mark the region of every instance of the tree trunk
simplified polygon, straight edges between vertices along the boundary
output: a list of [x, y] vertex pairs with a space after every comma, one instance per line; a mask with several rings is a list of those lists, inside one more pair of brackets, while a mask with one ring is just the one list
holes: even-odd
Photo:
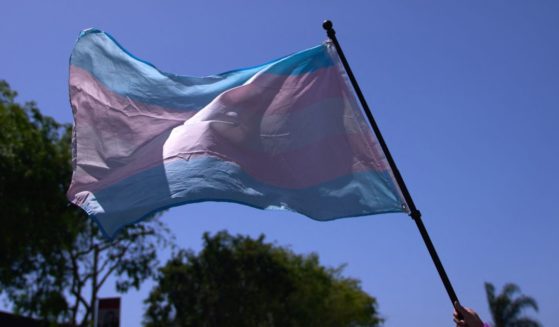
[[97, 299], [98, 285], [97, 277], [98, 273], [98, 262], [99, 250], [97, 245], [95, 244], [93, 254], [93, 264], [91, 293], [91, 297], [90, 304], [92, 308], [91, 315], [92, 313], [90, 327], [94, 327], [95, 321], [95, 316], [97, 313], [97, 307], [96, 303]]

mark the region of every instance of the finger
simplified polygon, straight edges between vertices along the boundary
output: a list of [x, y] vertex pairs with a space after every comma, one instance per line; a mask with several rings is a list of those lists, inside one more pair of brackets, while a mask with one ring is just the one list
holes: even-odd
[[466, 311], [464, 307], [462, 307], [458, 301], [456, 301], [453, 303], [455, 308], [455, 312], [457, 313], [458, 318], [463, 319], [464, 316]]
[[466, 311], [464, 307], [462, 307], [460, 303], [457, 301], [456, 301], [452, 304], [454, 304], [454, 308], [455, 308], [457, 312], [462, 314]]

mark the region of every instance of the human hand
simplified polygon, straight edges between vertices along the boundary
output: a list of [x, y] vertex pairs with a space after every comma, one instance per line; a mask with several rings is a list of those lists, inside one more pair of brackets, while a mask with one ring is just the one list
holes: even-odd
[[[454, 320], [456, 326], [463, 327], [484, 327], [484, 324], [476, 312], [472, 309], [463, 307], [456, 301], [454, 304], [455, 310], [453, 314]], [[458, 316], [461, 315], [461, 317]]]

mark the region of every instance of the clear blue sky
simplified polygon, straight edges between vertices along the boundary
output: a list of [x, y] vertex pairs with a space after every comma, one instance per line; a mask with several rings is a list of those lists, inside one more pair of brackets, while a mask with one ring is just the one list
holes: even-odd
[[[484, 319], [489, 317], [483, 286], [484, 281], [494, 282], [499, 288], [506, 282], [516, 282], [526, 294], [536, 297], [541, 309], [535, 316], [547, 326], [556, 325], [556, 314], [559, 310], [559, 169], [559, 1], [315, 1], [47, 1], [7, 0], [1, 5], [0, 79], [6, 79], [20, 94], [20, 101], [34, 99], [44, 112], [65, 123], [72, 120], [67, 91], [68, 57], [80, 30], [94, 26], [112, 34], [126, 49], [163, 70], [184, 75], [206, 75], [257, 64], [321, 43], [326, 38], [320, 24], [325, 17], [333, 20], [340, 41], [427, 226], [462, 303], [476, 308]], [[162, 218], [174, 230], [179, 246], [200, 249], [202, 232], [223, 230], [250, 235], [264, 234], [281, 245], [289, 245], [298, 253], [318, 252], [324, 264], [334, 266], [347, 262], [346, 274], [360, 279], [365, 290], [378, 298], [380, 311], [386, 319], [386, 326], [452, 326], [451, 305], [413, 221], [405, 214], [390, 214], [320, 223], [289, 212], [262, 211], [234, 204], [208, 203], [171, 208]], [[123, 326], [140, 326], [144, 300], [153, 284], [149, 281], [138, 291], [123, 296]], [[113, 286], [104, 287], [101, 296], [115, 296]]]

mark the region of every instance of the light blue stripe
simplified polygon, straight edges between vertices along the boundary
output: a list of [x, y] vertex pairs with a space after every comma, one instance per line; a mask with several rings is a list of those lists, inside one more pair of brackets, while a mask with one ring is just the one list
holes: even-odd
[[229, 89], [243, 84], [258, 72], [263, 71], [273, 74], [288, 75], [297, 75], [312, 72], [333, 65], [324, 45], [319, 46], [284, 57], [262, 65], [230, 71], [220, 74], [203, 77], [182, 76], [160, 71], [152, 64], [135, 56], [126, 50], [107, 33], [93, 29], [82, 32], [73, 50], [70, 60], [71, 64], [89, 72], [106, 87], [114, 92], [148, 104], [153, 104], [177, 110], [197, 110], [205, 106], [218, 95]]
[[395, 187], [387, 173], [371, 171], [356, 173], [335, 179], [316, 186], [303, 189], [289, 189], [272, 186], [257, 181], [243, 172], [238, 165], [212, 157], [201, 157], [191, 160], [176, 160], [140, 173], [91, 195], [82, 208], [98, 222], [106, 235], [112, 238], [122, 227], [140, 220], [156, 211], [183, 204], [207, 201], [222, 201], [238, 203], [262, 209], [280, 209], [294, 211], [316, 220], [330, 220], [340, 218], [391, 212], [404, 212]]

